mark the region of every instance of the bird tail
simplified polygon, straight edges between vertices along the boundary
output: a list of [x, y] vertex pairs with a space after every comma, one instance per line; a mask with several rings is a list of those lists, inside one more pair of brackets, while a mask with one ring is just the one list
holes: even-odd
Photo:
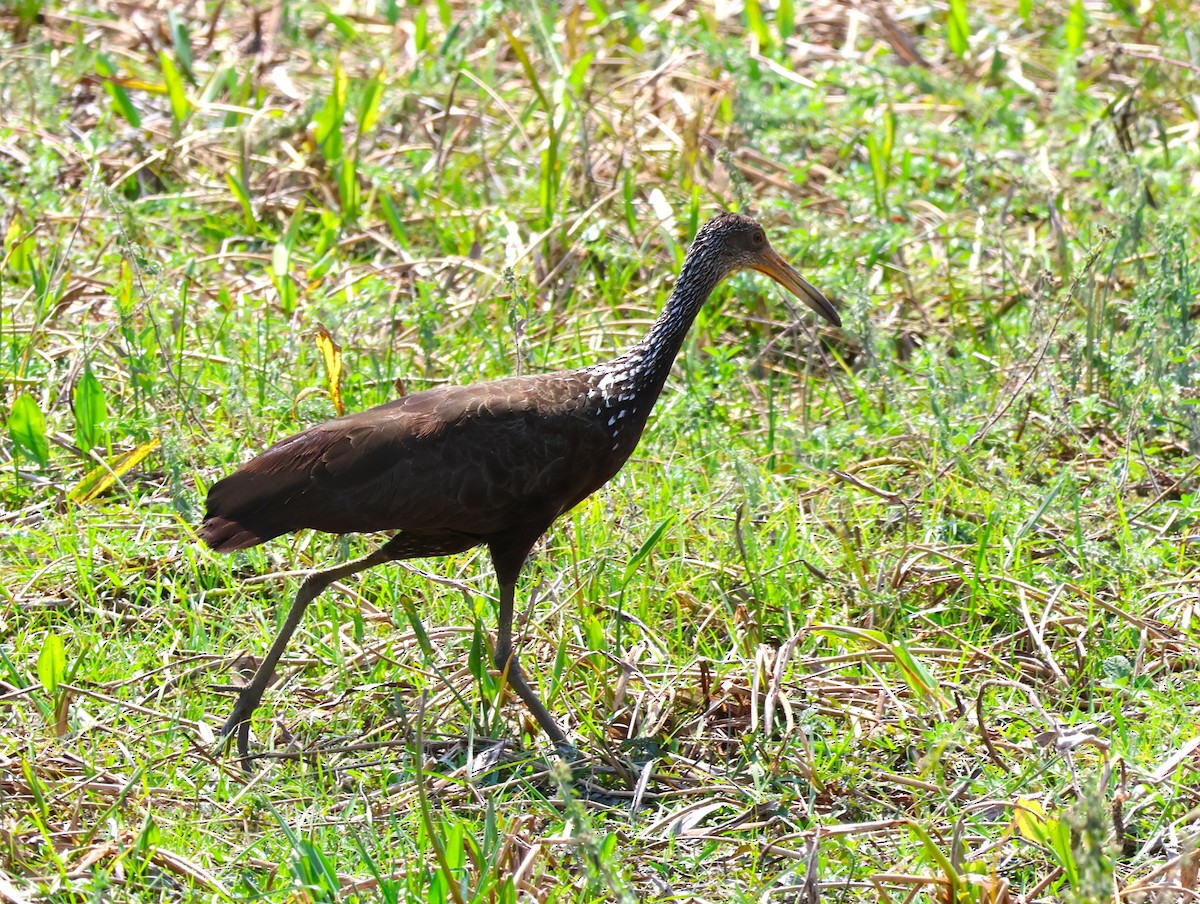
[[204, 519], [197, 532], [199, 537], [212, 549], [219, 552], [229, 552], [254, 547], [286, 532], [263, 525], [258, 525], [214, 515], [210, 515]]

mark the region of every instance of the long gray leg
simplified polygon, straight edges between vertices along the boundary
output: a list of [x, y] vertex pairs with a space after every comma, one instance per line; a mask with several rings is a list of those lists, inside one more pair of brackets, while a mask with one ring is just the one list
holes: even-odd
[[500, 612], [494, 660], [495, 667], [507, 676], [507, 682], [521, 699], [547, 735], [558, 748], [568, 748], [567, 737], [527, 682], [512, 644], [512, 629], [515, 594], [515, 584], [502, 584], [500, 586]]
[[309, 575], [298, 590], [287, 616], [268, 653], [259, 666], [251, 681], [241, 692], [228, 719], [221, 730], [221, 738], [226, 739], [236, 731], [238, 752], [244, 768], [250, 770], [249, 741], [250, 717], [261, 701], [276, 666], [300, 621], [307, 606], [332, 583], [372, 567], [400, 557], [390, 543], [363, 558]]

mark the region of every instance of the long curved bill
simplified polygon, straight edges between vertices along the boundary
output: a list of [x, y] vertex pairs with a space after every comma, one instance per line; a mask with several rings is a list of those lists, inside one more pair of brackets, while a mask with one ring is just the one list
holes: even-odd
[[775, 280], [834, 326], [841, 327], [841, 318], [834, 306], [824, 294], [806, 280], [772, 249], [767, 249], [751, 267]]

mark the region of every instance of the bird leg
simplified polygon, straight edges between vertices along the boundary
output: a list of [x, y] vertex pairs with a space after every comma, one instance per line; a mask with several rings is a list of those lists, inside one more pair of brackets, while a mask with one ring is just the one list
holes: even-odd
[[390, 542], [371, 554], [348, 563], [309, 575], [299, 588], [285, 620], [266, 656], [262, 661], [250, 682], [240, 693], [231, 714], [221, 730], [221, 740], [227, 740], [236, 730], [238, 753], [245, 769], [250, 770], [249, 741], [250, 717], [260, 703], [277, 664], [300, 621], [307, 606], [332, 583], [374, 566], [398, 558]]
[[566, 736], [550, 713], [542, 703], [536, 693], [527, 682], [512, 643], [512, 629], [515, 595], [515, 583], [500, 583], [500, 611], [496, 645], [493, 660], [496, 667], [506, 679], [508, 684], [522, 701], [557, 748], [570, 748]]

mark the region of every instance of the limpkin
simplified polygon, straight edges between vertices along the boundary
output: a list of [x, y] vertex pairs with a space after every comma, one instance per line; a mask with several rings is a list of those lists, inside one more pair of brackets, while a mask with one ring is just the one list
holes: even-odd
[[221, 732], [224, 739], [235, 733], [243, 765], [249, 762], [249, 722], [307, 605], [333, 582], [387, 561], [453, 554], [486, 544], [499, 582], [499, 622], [493, 662], [556, 746], [566, 746], [566, 736], [527, 681], [512, 646], [515, 588], [522, 565], [536, 542], [555, 520], [608, 482], [632, 454], [692, 321], [716, 285], [736, 271], [751, 268], [770, 276], [836, 327], [841, 321], [833, 305], [773, 250], [761, 226], [748, 216], [723, 212], [699, 229], [666, 306], [647, 334], [611, 362], [563, 372], [512, 377], [475, 385], [434, 388], [312, 427], [280, 441], [211, 487], [199, 536], [217, 552], [246, 549], [304, 527], [330, 533], [397, 532], [368, 556], [311, 574], [302, 583], [272, 647], [241, 694]]

